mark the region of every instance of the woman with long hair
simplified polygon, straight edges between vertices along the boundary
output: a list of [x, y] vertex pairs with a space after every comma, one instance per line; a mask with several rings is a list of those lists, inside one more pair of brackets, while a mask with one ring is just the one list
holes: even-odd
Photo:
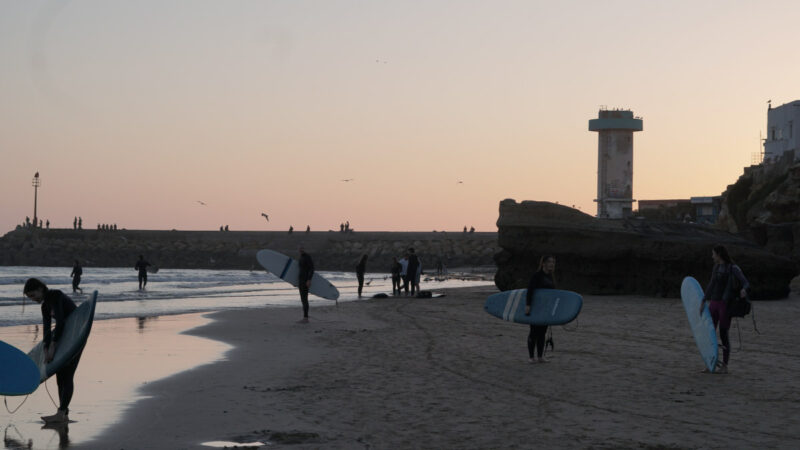
[[[712, 259], [714, 263], [711, 278], [706, 288], [700, 307], [700, 315], [704, 310], [706, 301], [709, 301], [709, 311], [716, 331], [718, 327], [723, 350], [723, 360], [715, 373], [727, 373], [727, 367], [730, 353], [729, 330], [731, 323], [731, 317], [727, 309], [728, 302], [737, 296], [746, 297], [749, 284], [742, 271], [733, 261], [725, 247], [717, 244], [712, 250]], [[736, 285], [738, 280], [738, 290]]]
[[[555, 289], [555, 280], [554, 275], [556, 260], [554, 256], [550, 255], [543, 255], [540, 260], [538, 269], [532, 276], [529, 282], [527, 290], [525, 314], [530, 315], [533, 298], [535, 290], [540, 288], [549, 289]], [[527, 341], [530, 363], [537, 362], [544, 363], [549, 361], [544, 357], [545, 338], [548, 327], [547, 325], [535, 325], [531, 324]]]

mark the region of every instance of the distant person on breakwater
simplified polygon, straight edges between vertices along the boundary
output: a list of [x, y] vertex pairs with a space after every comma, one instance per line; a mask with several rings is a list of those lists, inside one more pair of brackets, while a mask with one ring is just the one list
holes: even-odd
[[368, 256], [367, 254], [363, 254], [356, 266], [356, 274], [358, 282], [358, 297], [361, 298], [362, 296], [362, 290], [364, 283], [364, 278]]
[[392, 261], [391, 271], [392, 285], [393, 295], [399, 295], [401, 291], [401, 276], [402, 266], [398, 260], [397, 257], [393, 257], [393, 263]]
[[[29, 278], [24, 285], [23, 294], [36, 303], [40, 303], [43, 323], [43, 337], [46, 362], [52, 361], [64, 330], [65, 321], [76, 308], [75, 303], [60, 290], [51, 290], [42, 282], [35, 278]], [[82, 349], [74, 359], [59, 370], [56, 375], [59, 397], [59, 405], [56, 414], [49, 416], [41, 416], [45, 423], [68, 423], [69, 406], [74, 392], [74, 376], [82, 353]], [[55, 328], [51, 330], [51, 323], [55, 318]]]
[[[554, 273], [556, 261], [555, 257], [551, 255], [543, 255], [540, 260], [538, 269], [533, 275], [530, 280], [527, 288], [525, 314], [530, 315], [535, 289], [555, 289], [555, 284]], [[545, 339], [548, 325], [535, 325], [531, 324], [527, 342], [530, 363], [537, 362], [542, 363], [549, 362], [544, 356], [544, 351], [546, 343]]]
[[[741, 269], [733, 261], [725, 247], [717, 244], [712, 250], [712, 259], [714, 263], [711, 278], [706, 288], [700, 307], [700, 314], [702, 315], [706, 302], [709, 301], [709, 310], [715, 330], [719, 327], [719, 334], [723, 349], [723, 360], [720, 367], [713, 373], [727, 373], [727, 367], [730, 353], [729, 330], [731, 323], [731, 317], [727, 307], [730, 301], [738, 295], [743, 298], [747, 296], [747, 290], [750, 286]], [[708, 373], [708, 368], [703, 371]]]
[[138, 270], [138, 274], [139, 290], [143, 290], [146, 286], [147, 282], [147, 267], [152, 265], [144, 259], [143, 255], [139, 255], [139, 259], [133, 269]]
[[305, 252], [303, 244], [299, 246], [300, 257], [299, 262], [298, 286], [303, 310], [303, 318], [298, 323], [309, 323], [309, 308], [308, 295], [314, 273], [314, 265], [311, 256]]
[[82, 272], [82, 268], [78, 260], [76, 259], [71, 273], [72, 281], [72, 288], [74, 294], [79, 291], [82, 295], [82, 290], [79, 286], [81, 279]]

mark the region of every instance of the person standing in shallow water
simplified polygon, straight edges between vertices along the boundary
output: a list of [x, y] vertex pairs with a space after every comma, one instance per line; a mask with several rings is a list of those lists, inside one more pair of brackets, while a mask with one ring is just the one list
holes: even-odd
[[363, 254], [358, 263], [356, 267], [356, 274], [358, 282], [358, 297], [361, 298], [362, 296], [362, 291], [364, 283], [364, 279], [366, 267], [366, 263], [368, 258], [368, 254]]
[[314, 273], [314, 265], [311, 256], [305, 252], [303, 244], [299, 248], [300, 257], [299, 262], [298, 287], [303, 309], [303, 318], [298, 323], [309, 323], [309, 308], [308, 295]]
[[138, 270], [138, 274], [139, 290], [143, 290], [146, 286], [147, 282], [147, 267], [151, 265], [150, 263], [144, 260], [143, 255], [139, 255], [139, 259], [133, 269]]
[[[23, 290], [23, 294], [35, 302], [40, 303], [43, 323], [43, 337], [45, 358], [48, 363], [52, 361], [64, 331], [64, 325], [68, 317], [76, 308], [75, 303], [60, 290], [51, 290], [41, 281], [35, 278], [31, 278], [26, 281]], [[47, 423], [67, 423], [70, 403], [74, 392], [74, 376], [82, 353], [82, 349], [74, 358], [56, 373], [59, 397], [59, 406], [55, 415], [40, 417]], [[55, 318], [55, 328], [51, 330], [51, 320]]]
[[[723, 349], [723, 361], [714, 373], [727, 373], [727, 368], [730, 352], [729, 331], [731, 319], [727, 309], [728, 304], [735, 296], [746, 297], [749, 284], [742, 271], [733, 261], [725, 247], [717, 244], [712, 250], [712, 259], [714, 263], [711, 278], [705, 290], [704, 296], [700, 306], [700, 315], [704, 310], [706, 301], [709, 301], [709, 310], [715, 330], [719, 328], [719, 334]], [[708, 368], [703, 371], [708, 373]], [[736, 285], [738, 280], [738, 290]]]
[[[530, 280], [527, 288], [525, 314], [530, 316], [534, 293], [536, 289], [555, 289], [555, 282], [554, 275], [556, 260], [554, 256], [550, 255], [541, 256], [538, 269], [533, 275]], [[544, 363], [549, 361], [544, 356], [545, 338], [548, 326], [546, 325], [535, 325], [531, 324], [530, 330], [527, 340], [529, 359], [531, 363], [535, 362]]]
[[76, 259], [71, 273], [72, 281], [72, 288], [74, 294], [79, 291], [82, 295], [82, 290], [79, 286], [81, 280], [82, 272], [82, 268], [78, 260]]

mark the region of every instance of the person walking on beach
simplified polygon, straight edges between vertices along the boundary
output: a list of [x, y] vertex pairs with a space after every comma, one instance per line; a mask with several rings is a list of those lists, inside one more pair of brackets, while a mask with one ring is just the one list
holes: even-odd
[[411, 285], [410, 293], [411, 297], [415, 295], [415, 287], [417, 291], [419, 288], [419, 270], [421, 269], [420, 262], [413, 248], [409, 248], [408, 251], [407, 284]]
[[403, 285], [403, 289], [405, 292], [406, 297], [409, 291], [408, 268], [408, 259], [409, 255], [407, 251], [399, 262], [401, 265], [401, 272], [400, 272]]
[[[536, 289], [555, 289], [555, 282], [554, 275], [556, 260], [554, 256], [550, 255], [543, 255], [540, 260], [538, 269], [532, 276], [527, 287], [525, 314], [530, 316], [534, 293]], [[527, 342], [530, 363], [538, 362], [544, 363], [549, 361], [544, 357], [545, 339], [548, 326], [544, 325], [535, 325], [531, 324]]]
[[139, 255], [139, 259], [133, 269], [138, 270], [138, 274], [139, 290], [142, 291], [146, 287], [147, 281], [147, 267], [151, 265], [149, 262], [145, 261], [143, 255]]
[[[29, 278], [26, 282], [23, 289], [23, 294], [35, 302], [40, 303], [43, 323], [43, 337], [45, 358], [48, 363], [52, 361], [64, 330], [65, 321], [76, 308], [75, 303], [65, 294], [59, 290], [50, 290], [41, 280], [34, 278]], [[70, 403], [74, 392], [74, 376], [82, 353], [82, 349], [76, 356], [56, 373], [59, 397], [59, 405], [56, 414], [49, 416], [41, 416], [45, 423], [67, 423]], [[51, 330], [51, 320], [55, 318], [55, 327]]]
[[[714, 373], [727, 373], [730, 351], [729, 332], [731, 317], [727, 309], [727, 305], [735, 296], [746, 297], [749, 284], [742, 271], [733, 261], [725, 247], [717, 244], [712, 250], [712, 259], [714, 263], [710, 280], [706, 288], [700, 307], [700, 315], [704, 310], [706, 301], [709, 301], [709, 310], [715, 330], [719, 327], [719, 334], [723, 349], [723, 361]], [[708, 373], [708, 368], [703, 371]]]
[[393, 263], [392, 261], [391, 271], [392, 285], [393, 295], [399, 295], [401, 291], [401, 276], [402, 266], [398, 260], [397, 257], [393, 257]]
[[362, 290], [364, 283], [364, 278], [368, 256], [367, 254], [363, 254], [360, 260], [356, 266], [356, 274], [358, 282], [358, 297], [361, 298], [362, 296]]
[[79, 291], [82, 295], [82, 290], [79, 286], [81, 279], [82, 272], [82, 268], [78, 260], [76, 259], [71, 273], [72, 281], [72, 288], [74, 294]]
[[305, 252], [303, 244], [301, 244], [299, 248], [300, 257], [299, 262], [298, 287], [303, 310], [303, 319], [298, 322], [301, 323], [309, 323], [309, 308], [308, 295], [314, 273], [314, 265], [311, 256]]

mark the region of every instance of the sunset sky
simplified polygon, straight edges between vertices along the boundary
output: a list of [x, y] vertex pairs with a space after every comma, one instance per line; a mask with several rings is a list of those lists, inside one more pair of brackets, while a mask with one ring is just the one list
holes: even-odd
[[630, 109], [644, 120], [644, 131], [634, 134], [634, 197], [638, 200], [718, 195], [739, 176], [761, 147], [758, 133], [765, 134], [768, 99], [774, 106], [800, 99], [800, 61], [797, 36], [800, 3], [793, 1], [327, 1], [0, 1], [0, 235], [33, 214], [33, 174], [41, 173], [38, 213], [54, 227], [71, 227], [74, 216], [82, 216], [85, 228], [115, 222], [119, 228], [207, 230], [228, 224], [231, 230], [335, 229], [347, 219], [355, 230], [416, 231], [475, 229], [494, 232], [501, 199], [553, 201], [596, 214], [597, 135], [587, 128], [601, 106]]

